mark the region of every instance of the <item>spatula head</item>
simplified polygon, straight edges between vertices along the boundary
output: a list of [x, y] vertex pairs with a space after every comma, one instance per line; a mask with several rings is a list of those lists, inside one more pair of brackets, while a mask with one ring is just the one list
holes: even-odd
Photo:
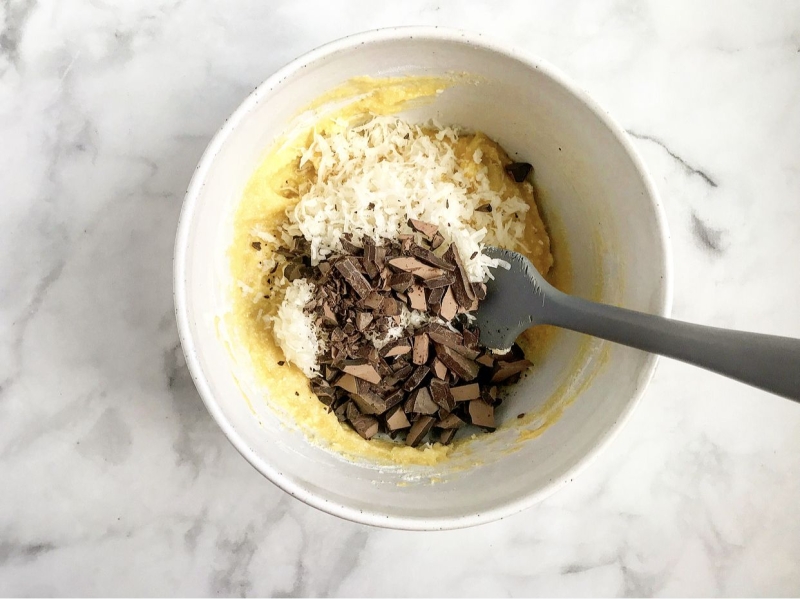
[[509, 264], [509, 268], [499, 267], [492, 270], [494, 278], [487, 281], [487, 297], [481, 302], [476, 313], [477, 325], [480, 329], [481, 344], [493, 349], [506, 349], [511, 347], [518, 336], [529, 327], [540, 323], [536, 318], [536, 307], [543, 304], [547, 284], [529, 260], [519, 253], [488, 246], [484, 252], [491, 257], [502, 260]]

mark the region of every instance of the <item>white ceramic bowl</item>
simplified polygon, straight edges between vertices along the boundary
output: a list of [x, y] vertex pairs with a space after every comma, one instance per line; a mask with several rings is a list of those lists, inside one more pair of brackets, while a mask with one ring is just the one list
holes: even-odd
[[[483, 131], [535, 166], [535, 178], [549, 213], [561, 221], [573, 259], [573, 293], [637, 310], [667, 315], [671, 301], [671, 272], [666, 222], [654, 186], [625, 133], [583, 91], [548, 64], [473, 34], [439, 29], [403, 28], [374, 31], [336, 41], [295, 60], [259, 86], [224, 124], [201, 159], [184, 201], [175, 248], [175, 299], [180, 335], [189, 368], [206, 406], [239, 452], [272, 482], [306, 503], [344, 518], [373, 525], [410, 529], [442, 529], [469, 526], [506, 516], [538, 501], [562, 486], [603, 447], [626, 420], [654, 372], [655, 356], [570, 333], [562, 333], [533, 376], [520, 383], [505, 405], [510, 421], [519, 412], [550, 411], [537, 421], [511, 426], [481, 437], [438, 467], [383, 468], [366, 462], [353, 462], [309, 442], [303, 432], [279, 419], [266, 405], [255, 405], [256, 417], [244, 398], [228, 354], [216, 328], [215, 317], [226, 310], [228, 285], [223, 260], [230, 238], [231, 217], [244, 186], [267, 149], [299, 109], [338, 84], [356, 76], [439, 75], [460, 71], [481, 77], [482, 84], [450, 88], [432, 104], [405, 114], [413, 120], [429, 119]], [[531, 431], [563, 411], [560, 417], [539, 436]]]

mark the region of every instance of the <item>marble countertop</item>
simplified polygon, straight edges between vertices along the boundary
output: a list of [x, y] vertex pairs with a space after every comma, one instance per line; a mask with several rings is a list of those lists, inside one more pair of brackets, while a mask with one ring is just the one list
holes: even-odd
[[0, 595], [140, 595], [800, 595], [800, 406], [679, 363], [664, 360], [634, 417], [608, 450], [568, 487], [538, 506], [498, 523], [447, 533], [408, 533], [367, 528], [317, 512], [270, 485], [236, 453], [206, 412], [185, 369], [174, 323], [171, 286], [173, 238], [184, 190], [207, 141], [221, 122], [255, 86], [284, 63], [322, 43], [361, 30], [403, 24], [434, 24], [475, 30], [547, 58], [584, 86], [631, 133], [662, 193], [674, 242], [676, 318], [800, 338], [800, 4], [588, 1], [579, 3], [506, 1], [500, 11], [494, 3], [285, 1], [190, 2], [147, 0], [133, 2], [6, 0], [0, 8]]

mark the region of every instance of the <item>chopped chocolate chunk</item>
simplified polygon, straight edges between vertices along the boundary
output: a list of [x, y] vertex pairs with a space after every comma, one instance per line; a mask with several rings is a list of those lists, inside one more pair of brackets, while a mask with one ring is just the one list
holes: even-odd
[[361, 412], [365, 414], [372, 414], [379, 415], [386, 411], [387, 405], [385, 401], [374, 389], [369, 383], [359, 380], [357, 383], [357, 392], [350, 394], [351, 399], [357, 404]]
[[452, 411], [455, 407], [455, 399], [452, 393], [449, 385], [445, 382], [434, 377], [429, 384], [430, 393], [434, 402], [443, 409], [447, 411]]
[[356, 380], [352, 374], [343, 374], [335, 383], [334, 385], [343, 389], [351, 393], [356, 393], [358, 389]]
[[512, 177], [515, 182], [520, 183], [524, 181], [528, 176], [533, 168], [531, 164], [522, 162], [515, 162], [505, 166], [505, 171]]
[[445, 429], [456, 429], [461, 427], [465, 425], [465, 421], [461, 419], [458, 415], [451, 413], [442, 418], [434, 425], [438, 428]]
[[358, 409], [351, 403], [348, 407], [346, 413], [348, 421], [351, 423], [356, 432], [366, 440], [370, 439], [378, 432], [379, 426], [378, 420], [371, 416], [360, 413]]
[[368, 312], [360, 312], [356, 314], [356, 327], [359, 331], [363, 332], [373, 320], [373, 315]]
[[487, 290], [486, 284], [481, 282], [475, 282], [471, 283], [473, 293], [477, 300], [481, 301], [485, 299]]
[[402, 403], [406, 397], [406, 393], [401, 389], [396, 389], [390, 393], [384, 398], [384, 402], [387, 410]]
[[460, 306], [467, 307], [471, 305], [475, 297], [472, 287], [457, 250], [452, 243], [443, 256], [443, 258], [456, 266], [456, 281], [453, 286], [453, 290], [455, 295], [456, 300]]
[[251, 243], [251, 245], [255, 250], [260, 251], [261, 249], [261, 242], [257, 241], [255, 241]]
[[412, 411], [419, 414], [431, 415], [437, 413], [440, 407], [433, 401], [430, 391], [427, 387], [420, 387], [414, 391], [410, 397], [413, 398]]
[[451, 348], [455, 348], [463, 345], [463, 338], [461, 334], [451, 330], [444, 326], [437, 323], [431, 323], [428, 328], [428, 334], [431, 340]]
[[330, 273], [331, 269], [331, 265], [330, 263], [326, 261], [321, 261], [317, 266], [317, 267], [322, 275], [326, 276]]
[[459, 345], [452, 348], [462, 355], [471, 360], [475, 360], [479, 356], [480, 352], [479, 350], [470, 348], [465, 345]]
[[524, 412], [517, 414], [517, 419], [521, 419], [524, 418], [525, 414]]
[[491, 355], [487, 353], [480, 356], [475, 361], [484, 366], [491, 368], [493, 367], [495, 362]]
[[473, 383], [451, 388], [451, 392], [456, 402], [473, 400], [481, 397], [480, 387], [478, 383]]
[[428, 311], [437, 314], [440, 312], [441, 302], [445, 293], [447, 288], [443, 287], [430, 289], [427, 294], [427, 299]]
[[409, 219], [408, 224], [411, 228], [425, 235], [428, 239], [432, 239], [438, 231], [438, 227], [436, 225], [415, 219]]
[[405, 292], [412, 284], [414, 280], [413, 275], [409, 272], [393, 273], [389, 279], [389, 286], [394, 290], [398, 292]]
[[346, 419], [346, 412], [352, 402], [346, 401], [334, 409], [334, 413], [337, 417], [340, 422], [344, 422]]
[[431, 250], [426, 249], [418, 245], [413, 245], [411, 248], [411, 254], [422, 262], [435, 267], [448, 271], [455, 271], [455, 265], [434, 254]]
[[466, 381], [471, 381], [477, 376], [479, 369], [479, 365], [475, 362], [460, 354], [452, 348], [436, 343], [435, 346], [437, 356], [444, 365], [451, 371]]
[[427, 305], [424, 288], [420, 285], [415, 284], [411, 286], [408, 292], [408, 297], [411, 308], [420, 311], [426, 311]]
[[400, 314], [400, 306], [397, 300], [393, 298], [384, 296], [381, 309], [382, 313], [388, 316], [396, 316]]
[[389, 265], [397, 270], [410, 273], [423, 268], [428, 268], [425, 264], [413, 257], [407, 256], [400, 257], [389, 260]]
[[481, 400], [476, 400], [470, 401], [468, 410], [471, 421], [474, 425], [486, 428], [493, 429], [495, 428], [494, 408]]
[[342, 248], [345, 253], [357, 256], [362, 253], [362, 249], [357, 246], [350, 240], [345, 237], [341, 237], [340, 241]]
[[372, 292], [372, 288], [369, 283], [358, 268], [356, 259], [350, 256], [338, 260], [335, 264], [336, 268], [353, 288], [359, 296], [363, 298], [367, 296]]
[[412, 350], [411, 342], [405, 338], [404, 338], [388, 343], [381, 351], [381, 355], [385, 358], [398, 356], [406, 354]]
[[444, 320], [449, 321], [453, 319], [456, 316], [458, 305], [455, 299], [451, 286], [447, 286], [447, 290], [442, 299], [439, 314]]
[[402, 408], [402, 405], [398, 405], [386, 412], [385, 420], [387, 429], [390, 431], [395, 431], [410, 427], [411, 425], [405, 413]]
[[423, 379], [427, 376], [430, 371], [429, 366], [421, 365], [416, 367], [411, 375], [406, 380], [402, 388], [408, 391], [412, 391], [422, 383]]
[[512, 362], [498, 362], [495, 366], [492, 372], [491, 382], [494, 383], [505, 381], [514, 375], [522, 372], [532, 365], [528, 360], [523, 359]]
[[435, 357], [431, 364], [431, 368], [435, 376], [441, 380], [445, 380], [447, 373], [447, 368], [441, 361], [438, 357]]
[[335, 390], [326, 381], [322, 381], [318, 379], [314, 379], [311, 383], [312, 390], [324, 405], [330, 406], [335, 401]]
[[493, 210], [491, 204], [483, 204], [475, 209], [476, 211], [481, 212], [491, 213]]
[[451, 273], [444, 273], [444, 274], [424, 280], [424, 286], [431, 289], [448, 287], [450, 285], [455, 282], [455, 276]]
[[414, 336], [413, 349], [413, 355], [412, 360], [415, 365], [422, 365], [427, 363], [429, 355], [429, 348], [430, 342], [427, 334], [423, 332]]
[[342, 370], [346, 373], [374, 384], [380, 383], [381, 378], [373, 365], [368, 363], [366, 360], [353, 360], [346, 362]]
[[363, 305], [367, 308], [374, 310], [381, 308], [383, 301], [383, 297], [376, 291], [372, 291], [363, 301]]
[[439, 442], [443, 445], [449, 445], [452, 441], [457, 431], [454, 427], [450, 429], [443, 429], [440, 434], [439, 438]]
[[432, 416], [422, 415], [413, 424], [406, 437], [406, 445], [413, 447], [416, 447], [423, 439], [431, 429], [436, 419]]
[[435, 250], [439, 248], [443, 244], [445, 240], [441, 233], [437, 232], [431, 241], [431, 250]]
[[326, 324], [336, 326], [338, 323], [335, 315], [331, 307], [327, 301], [323, 305], [323, 320]]

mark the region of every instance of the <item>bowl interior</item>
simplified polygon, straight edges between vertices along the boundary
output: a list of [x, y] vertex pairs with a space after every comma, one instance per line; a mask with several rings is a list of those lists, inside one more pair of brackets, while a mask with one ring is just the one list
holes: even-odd
[[461, 71], [479, 77], [480, 83], [449, 88], [432, 104], [405, 113], [408, 118], [460, 125], [485, 132], [518, 157], [532, 163], [546, 213], [560, 221], [573, 261], [574, 294], [651, 313], [665, 313], [668, 299], [666, 235], [655, 195], [631, 150], [605, 118], [550, 69], [453, 34], [420, 35], [397, 33], [373, 36], [365, 43], [346, 41], [314, 54], [300, 67], [290, 67], [258, 89], [232, 117], [209, 148], [190, 188], [179, 234], [176, 258], [176, 296], [182, 339], [190, 368], [209, 409], [244, 456], [281, 487], [322, 509], [368, 523], [411, 528], [441, 528], [472, 524], [501, 516], [530, 503], [558, 486], [607, 439], [626, 415], [651, 374], [654, 358], [642, 352], [564, 332], [533, 375], [522, 381], [498, 413], [512, 416], [548, 405], [564, 413], [538, 435], [541, 419], [478, 438], [446, 463], [429, 467], [388, 467], [350, 462], [309, 442], [303, 432], [281, 422], [258, 392], [243, 391], [245, 376], [233, 367], [218, 317], [227, 309], [229, 281], [225, 254], [230, 240], [232, 216], [245, 184], [272, 143], [299, 109], [335, 86], [355, 76], [440, 75]]

